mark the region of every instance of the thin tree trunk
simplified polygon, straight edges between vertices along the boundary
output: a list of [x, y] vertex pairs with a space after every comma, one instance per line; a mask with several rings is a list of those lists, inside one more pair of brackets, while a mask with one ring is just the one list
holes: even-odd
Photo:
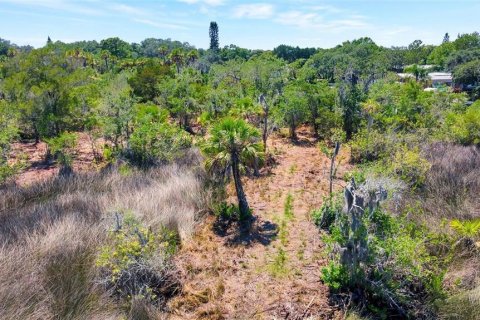
[[329, 193], [331, 197], [333, 190], [333, 173], [334, 167], [335, 155], [332, 155], [331, 162], [329, 180]]
[[263, 143], [263, 150], [265, 154], [267, 149], [268, 127], [269, 107], [265, 99], [265, 95], [261, 94], [259, 97], [259, 101], [262, 106], [264, 112], [263, 123], [262, 137]]
[[320, 138], [319, 137], [318, 130], [319, 132], [318, 126], [318, 122], [317, 124], [316, 119], [314, 116], [312, 119], [312, 124], [314, 133], [314, 137], [316, 138]]
[[255, 177], [259, 177], [260, 176], [259, 167], [259, 163], [258, 159], [259, 160], [257, 156], [255, 156], [254, 161], [254, 175]]
[[334, 165], [336, 156], [337, 156], [340, 149], [340, 143], [338, 142], [336, 142], [334, 151], [331, 158], [330, 175], [330, 183], [329, 188], [330, 196], [331, 196], [333, 191]]
[[297, 139], [296, 132], [295, 133], [296, 126], [294, 122], [292, 124], [291, 122], [290, 129], [290, 136], [291, 140], [295, 140]]
[[266, 111], [264, 108], [265, 112], [264, 121], [262, 137], [263, 143], [263, 150], [265, 154], [266, 152], [267, 147], [268, 129], [268, 108]]
[[240, 218], [243, 219], [249, 216], [250, 212], [248, 204], [245, 193], [244, 192], [241, 180], [240, 172], [239, 167], [239, 159], [237, 154], [233, 152], [232, 157], [232, 167], [233, 175], [238, 202], [239, 206], [240, 214]]

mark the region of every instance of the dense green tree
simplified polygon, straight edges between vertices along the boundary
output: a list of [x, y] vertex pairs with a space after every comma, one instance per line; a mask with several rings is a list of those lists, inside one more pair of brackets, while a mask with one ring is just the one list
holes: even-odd
[[157, 61], [152, 60], [148, 60], [146, 64], [138, 67], [136, 72], [128, 81], [133, 90], [133, 92], [138, 98], [139, 96], [141, 102], [154, 101], [158, 95], [160, 90], [158, 86], [162, 78], [167, 77], [172, 77], [173, 73], [169, 67], [161, 64]]
[[462, 64], [458, 66], [453, 70], [453, 74], [455, 82], [463, 84], [476, 84], [480, 83], [480, 58], [479, 60], [475, 60]]
[[0, 56], [5, 55], [7, 55], [8, 51], [11, 46], [10, 41], [0, 38]]
[[306, 119], [308, 104], [308, 94], [303, 89], [300, 81], [290, 83], [285, 87], [283, 95], [278, 106], [275, 111], [277, 121], [281, 124], [287, 125], [289, 129], [289, 134], [291, 139], [294, 140], [297, 138], [296, 133], [296, 128]]
[[210, 43], [210, 47], [209, 45], [210, 50], [217, 51], [219, 50], [219, 32], [218, 25], [216, 22], [212, 21], [210, 24], [209, 31]]
[[133, 131], [129, 138], [129, 155], [135, 163], [145, 166], [164, 163], [180, 158], [187, 148], [191, 147], [191, 139], [186, 133], [168, 122], [168, 112], [155, 105], [139, 104], [135, 108], [135, 114], [133, 120]]
[[129, 138], [132, 131], [132, 121], [134, 116], [134, 112], [133, 108], [135, 101], [132, 97], [132, 90], [128, 83], [128, 73], [123, 72], [113, 77], [104, 90], [100, 103], [99, 111], [100, 117], [100, 123], [102, 126], [104, 136], [108, 141], [112, 142], [116, 151], [120, 151], [127, 146], [125, 144]]
[[480, 59], [480, 49], [473, 49], [471, 50], [461, 50], [452, 52], [448, 57], [445, 62], [445, 67], [447, 71], [452, 71], [458, 66], [465, 63], [475, 60]]
[[323, 80], [315, 84], [312, 84], [307, 82], [301, 83], [301, 89], [306, 95], [306, 109], [308, 120], [312, 126], [315, 137], [323, 136], [324, 137], [335, 123], [335, 119], [336, 117], [334, 108], [336, 95], [335, 89], [329, 86], [327, 82]]
[[294, 47], [282, 44], [273, 49], [273, 53], [278, 57], [285, 60], [285, 61], [292, 62], [298, 59], [307, 59], [314, 54], [317, 50], [314, 48], [304, 48]]
[[428, 58], [427, 62], [441, 67], [443, 69], [445, 66], [446, 61], [449, 56], [455, 49], [455, 48], [454, 44], [448, 41], [447, 42], [443, 42], [440, 46], [438, 46], [434, 49], [433, 49]]
[[238, 59], [248, 60], [254, 53], [254, 51], [247, 49], [238, 47], [238, 46], [231, 44], [231, 45], [223, 47], [220, 51], [220, 56], [222, 61], [227, 61], [231, 60]]
[[458, 36], [458, 37], [453, 43], [456, 49], [456, 50], [460, 50], [479, 49], [480, 47], [480, 35], [478, 32], [474, 32], [470, 34], [463, 34]]
[[338, 95], [339, 104], [341, 108], [342, 112], [343, 122], [343, 129], [345, 132], [347, 139], [351, 139], [353, 134], [358, 128], [360, 120], [360, 103], [363, 97], [362, 93], [358, 86], [358, 76], [351, 70], [345, 74], [344, 79], [339, 86]]
[[112, 37], [114, 38], [109, 38], [105, 39], [100, 42], [101, 49], [107, 51], [112, 55], [118, 58], [126, 58], [131, 56], [132, 52], [132, 48], [130, 44], [124, 41], [117, 37]]
[[271, 111], [278, 103], [283, 93], [283, 89], [287, 81], [286, 76], [286, 69], [282, 62], [270, 53], [265, 53], [251, 59], [243, 65], [241, 71], [244, 87], [247, 94], [250, 89], [253, 94], [254, 101], [260, 103], [263, 110], [262, 123], [262, 138], [264, 145], [265, 149], [270, 128], [269, 124]]

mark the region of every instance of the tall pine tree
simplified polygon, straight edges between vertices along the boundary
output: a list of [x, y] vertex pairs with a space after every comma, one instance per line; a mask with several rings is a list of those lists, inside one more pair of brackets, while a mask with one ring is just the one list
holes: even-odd
[[218, 26], [216, 22], [212, 21], [210, 24], [209, 32], [210, 40], [210, 49], [216, 51], [219, 49], [219, 43]]
[[447, 43], [450, 42], [450, 38], [449, 33], [447, 33], [444, 35], [443, 42], [443, 43]]

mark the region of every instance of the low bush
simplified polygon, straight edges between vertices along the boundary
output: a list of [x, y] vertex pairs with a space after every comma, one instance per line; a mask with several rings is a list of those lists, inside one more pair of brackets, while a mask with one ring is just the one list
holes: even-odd
[[167, 120], [168, 112], [162, 112], [157, 106], [139, 105], [137, 108], [137, 113], [135, 119], [135, 130], [130, 136], [128, 142], [129, 148], [126, 152], [128, 157], [132, 159], [135, 163], [145, 166], [155, 164], [171, 162], [183, 156], [186, 150], [191, 147], [191, 140], [188, 134], [183, 130], [173, 125], [169, 124]]
[[391, 163], [391, 170], [404, 181], [410, 186], [414, 189], [423, 186], [426, 178], [427, 173], [431, 166], [429, 162], [421, 155], [418, 149], [410, 149], [405, 146], [403, 146], [396, 151], [396, 152]]
[[76, 134], [72, 133], [65, 132], [58, 136], [53, 138], [47, 139], [48, 153], [52, 155], [58, 162], [60, 165], [60, 175], [69, 175], [72, 171], [72, 167], [73, 155], [74, 149], [77, 143], [77, 138]]
[[179, 290], [179, 286], [174, 267], [170, 260], [175, 251], [178, 244], [178, 235], [164, 227], [156, 233], [142, 226], [140, 222], [132, 215], [125, 215], [123, 222], [117, 221], [115, 228], [109, 235], [108, 244], [102, 247], [101, 252], [98, 257], [96, 263], [101, 269], [102, 278], [101, 282], [114, 294], [130, 302], [135, 297], [139, 297], [155, 303], [163, 305], [166, 299], [172, 296]]
[[350, 141], [351, 153], [351, 161], [354, 163], [360, 163], [372, 161], [380, 159], [385, 156], [388, 152], [389, 147], [388, 143], [388, 139], [387, 135], [378, 131], [374, 130], [370, 131], [362, 130], [355, 135], [353, 141]]
[[346, 202], [347, 211], [343, 211], [341, 206], [337, 206], [330, 215], [336, 217], [324, 239], [331, 259], [330, 264], [322, 269], [322, 280], [337, 293], [351, 292], [349, 303], [353, 306], [366, 307], [366, 314], [378, 315], [382, 314], [389, 317], [404, 317], [415, 318], [431, 316], [432, 310], [427, 303], [443, 296], [442, 281], [444, 272], [441, 261], [429, 253], [428, 245], [431, 239], [427, 230], [402, 218], [393, 217], [378, 207], [379, 201], [383, 199], [382, 193], [370, 193], [367, 185], [349, 189], [353, 197], [353, 203]]
[[475, 144], [480, 145], [480, 99], [466, 109], [464, 113], [453, 112], [448, 115], [446, 123], [447, 129], [453, 141], [464, 144]]
[[330, 230], [330, 228], [333, 224], [338, 214], [342, 208], [342, 193], [336, 193], [329, 197], [324, 197], [322, 205], [320, 209], [316, 209], [312, 210], [310, 214], [314, 223], [320, 228], [326, 230]]

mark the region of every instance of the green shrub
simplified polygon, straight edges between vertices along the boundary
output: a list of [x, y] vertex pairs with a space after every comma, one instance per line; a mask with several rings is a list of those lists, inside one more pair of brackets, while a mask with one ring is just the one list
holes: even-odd
[[221, 202], [220, 204], [214, 206], [213, 211], [214, 215], [218, 217], [229, 220], [238, 218], [239, 216], [239, 210], [237, 205], [233, 204], [229, 204], [225, 202]]
[[474, 238], [478, 235], [480, 234], [480, 219], [475, 219], [471, 220], [461, 221], [457, 219], [455, 219], [450, 222], [450, 225], [455, 232], [461, 237]]
[[137, 162], [144, 165], [159, 162], [169, 162], [174, 160], [181, 156], [184, 151], [191, 146], [191, 140], [187, 134], [182, 130], [167, 123], [154, 124], [144, 123], [134, 131], [129, 140], [130, 147], [133, 153], [133, 159]]
[[342, 210], [342, 206], [341, 202], [342, 200], [341, 193], [337, 193], [329, 197], [324, 197], [322, 205], [320, 209], [316, 209], [312, 210], [310, 214], [312, 218], [314, 223], [320, 228], [328, 231], [335, 221], [336, 218]]
[[417, 149], [410, 149], [405, 146], [398, 149], [393, 157], [391, 165], [391, 170], [403, 180], [411, 186], [415, 188], [423, 185], [425, 181], [427, 173], [431, 166], [429, 162], [423, 157]]
[[[157, 234], [142, 226], [131, 214], [127, 214], [122, 222], [116, 213], [117, 222], [115, 229], [109, 233], [109, 244], [102, 247], [96, 263], [101, 269], [103, 276], [102, 282], [116, 295], [128, 300], [136, 296], [142, 296], [153, 302], [163, 299], [176, 290], [176, 281], [172, 278], [170, 260], [176, 250], [178, 242], [178, 235], [167, 229], [162, 229]], [[161, 260], [160, 265], [152, 266], [152, 259]]]
[[52, 138], [46, 140], [48, 147], [49, 152], [59, 163], [61, 165], [60, 174], [67, 174], [71, 173], [71, 169], [73, 160], [73, 155], [74, 149], [77, 143], [77, 138], [76, 134], [72, 133], [65, 132], [56, 137]]
[[328, 266], [322, 268], [321, 278], [324, 283], [332, 289], [338, 290], [347, 286], [349, 279], [346, 267], [341, 264], [331, 261], [330, 260]]
[[[385, 314], [392, 316], [412, 317], [415, 312], [429, 312], [426, 302], [443, 296], [442, 280], [444, 272], [438, 259], [431, 255], [427, 247], [429, 239], [427, 230], [401, 218], [396, 218], [377, 208], [371, 212], [365, 212], [359, 226], [354, 230], [349, 219], [346, 214], [340, 211], [328, 234], [323, 237], [329, 255], [333, 257], [328, 266], [322, 268], [322, 280], [333, 290], [337, 292], [355, 292], [356, 298], [352, 301], [353, 305], [368, 305], [371, 313], [378, 315]], [[353, 245], [358, 247], [356, 252], [359, 260], [355, 263], [351, 263], [348, 246]]]
[[352, 169], [354, 170], [345, 173], [344, 176], [344, 181], [347, 182], [351, 181], [353, 177], [356, 183], [361, 184], [365, 182], [366, 180], [366, 178], [364, 170], [360, 170]]
[[143, 165], [149, 165], [153, 164], [173, 161], [183, 155], [185, 150], [191, 146], [191, 139], [185, 131], [167, 122], [167, 113], [159, 111], [158, 107], [154, 106], [148, 106], [140, 105], [137, 112], [135, 128], [128, 140], [131, 154], [129, 154], [134, 162]]
[[389, 147], [387, 134], [374, 130], [369, 131], [367, 130], [360, 130], [354, 137], [350, 142], [351, 152], [351, 161], [354, 163], [360, 163], [378, 160], [385, 156], [388, 152]]
[[478, 101], [473, 104], [463, 113], [454, 112], [448, 115], [446, 123], [448, 132], [450, 132], [454, 140], [460, 143], [465, 144], [480, 144], [480, 101]]
[[286, 219], [293, 219], [294, 215], [293, 206], [293, 195], [289, 193], [286, 198], [285, 200], [284, 207], [284, 215]]

